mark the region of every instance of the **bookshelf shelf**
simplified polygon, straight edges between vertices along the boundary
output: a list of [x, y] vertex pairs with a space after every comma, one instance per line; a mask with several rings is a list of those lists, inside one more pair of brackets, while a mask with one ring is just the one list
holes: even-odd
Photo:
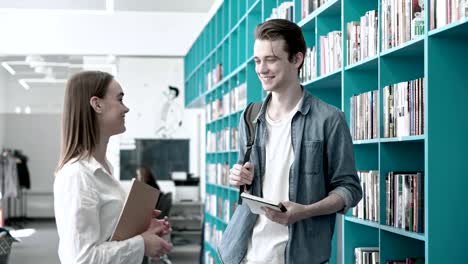
[[345, 220], [351, 222], [353, 222], [359, 224], [364, 225], [375, 228], [379, 229], [382, 226], [378, 223], [373, 221], [365, 220], [350, 216], [345, 216]]
[[[428, 30], [431, 0], [424, 0], [426, 22], [424, 34], [390, 49], [381, 50], [384, 29], [380, 23], [383, 15], [382, 0], [329, 0], [302, 19], [302, 0], [294, 0], [294, 21], [302, 27], [308, 48], [316, 47], [316, 78], [301, 84], [315, 96], [341, 109], [344, 113], [349, 126], [351, 122], [351, 98], [375, 90], [378, 104], [377, 115], [377, 138], [353, 141], [357, 169], [361, 171], [378, 171], [378, 206], [379, 222], [368, 221], [348, 215], [342, 217], [340, 246], [334, 241], [330, 263], [336, 263], [336, 247], [341, 248], [341, 264], [354, 264], [354, 247], [378, 247], [380, 251], [380, 264], [390, 260], [424, 256], [426, 263], [464, 263], [468, 257], [468, 251], [464, 249], [468, 230], [464, 227], [468, 217], [468, 211], [459, 209], [466, 205], [465, 189], [468, 185], [467, 166], [464, 150], [468, 144], [468, 122], [461, 121], [461, 115], [466, 109], [468, 75], [466, 69], [468, 30], [468, 20], [464, 19], [433, 30]], [[247, 102], [259, 101], [266, 96], [256, 74], [253, 59], [254, 32], [257, 24], [266, 20], [283, 0], [230, 0], [223, 3], [185, 56], [185, 105], [189, 107], [202, 107], [218, 99], [245, 82]], [[424, 179], [424, 233], [416, 233], [386, 225], [386, 177], [389, 172], [404, 172], [421, 171]], [[385, 138], [384, 101], [387, 86], [414, 80], [424, 77], [422, 98], [424, 125], [422, 135]], [[377, 44], [374, 55], [348, 65], [347, 24], [361, 19], [373, 10], [378, 13]], [[321, 76], [320, 38], [333, 31], [342, 31], [341, 65], [346, 65]], [[206, 129], [213, 133], [237, 127], [242, 111], [237, 111], [206, 123]], [[239, 192], [235, 187], [206, 183], [208, 193], [220, 200], [236, 204]], [[229, 146], [226, 151], [206, 152], [207, 164], [229, 164], [230, 167], [237, 162], [238, 152]], [[224, 66], [221, 80], [207, 91], [207, 76], [220, 62]], [[227, 222], [205, 211], [205, 223], [215, 226], [219, 236], [226, 227]], [[210, 256], [215, 263], [220, 263], [212, 244], [206, 242], [205, 256]], [[234, 213], [234, 206], [222, 205], [223, 216], [227, 221]]]
[[361, 61], [351, 65], [345, 67], [345, 70], [348, 71], [376, 71], [378, 68], [378, 57], [377, 55], [365, 59]]
[[303, 86], [309, 89], [320, 89], [335, 88], [339, 88], [341, 84], [341, 78], [342, 70], [337, 70], [335, 71], [330, 73], [323, 76], [321, 76], [311, 81], [304, 83]]
[[467, 37], [468, 35], [468, 19], [465, 18], [464, 20], [451, 23], [451, 24], [435, 29], [431, 30], [428, 35], [431, 37], [458, 37], [463, 36]]
[[402, 44], [396, 47], [391, 48], [380, 53], [380, 57], [392, 56], [393, 57], [412, 57], [423, 56], [424, 50], [424, 43], [425, 37], [423, 36], [415, 39], [413, 39]]
[[205, 216], [206, 214], [207, 218], [211, 218], [212, 221], [213, 219], [215, 223], [219, 228], [219, 226], [223, 226], [225, 228], [227, 225], [227, 223], [223, 220], [218, 217], [211, 214], [207, 212], [205, 212]]
[[382, 143], [401, 142], [410, 141], [424, 141], [425, 139], [425, 135], [416, 135], [414, 136], [397, 137], [391, 138], [381, 138], [380, 141]]
[[411, 232], [398, 228], [385, 225], [380, 225], [380, 229], [399, 235], [411, 238], [422, 241], [425, 241], [425, 235], [423, 234], [412, 232]]
[[358, 145], [373, 144], [378, 144], [380, 140], [380, 139], [377, 138], [377, 139], [360, 140], [354, 140], [353, 143], [354, 145]]

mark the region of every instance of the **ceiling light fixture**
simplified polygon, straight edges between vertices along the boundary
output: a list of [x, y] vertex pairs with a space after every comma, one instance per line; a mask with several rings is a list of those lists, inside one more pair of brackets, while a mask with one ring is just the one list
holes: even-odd
[[29, 90], [30, 88], [30, 87], [26, 82], [24, 79], [20, 79], [18, 82], [20, 83], [25, 90]]
[[11, 75], [15, 75], [16, 73], [14, 69], [6, 62], [2, 62], [1, 64]]

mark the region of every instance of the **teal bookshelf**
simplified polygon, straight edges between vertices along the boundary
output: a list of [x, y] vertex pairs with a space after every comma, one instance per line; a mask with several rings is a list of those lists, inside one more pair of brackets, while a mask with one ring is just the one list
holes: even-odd
[[[465, 225], [468, 219], [468, 210], [463, 209], [468, 200], [464, 194], [468, 181], [468, 164], [463, 153], [468, 146], [468, 123], [464, 114], [468, 95], [468, 72], [465, 67], [468, 56], [468, 23], [466, 19], [429, 31], [429, 12], [430, 0], [424, 0], [425, 31], [423, 35], [386, 50], [381, 49], [382, 28], [379, 24], [377, 53], [352, 64], [347, 63], [346, 28], [347, 22], [356, 21], [368, 11], [377, 10], [378, 22], [382, 21], [381, 0], [330, 0], [302, 19], [301, 0], [295, 0], [294, 21], [302, 27], [308, 47], [316, 46], [317, 50], [317, 61], [316, 78], [303, 83], [304, 87], [316, 96], [342, 109], [348, 122], [350, 122], [350, 98], [354, 95], [377, 90], [379, 105], [378, 138], [353, 141], [357, 170], [379, 170], [379, 221], [370, 221], [353, 217], [350, 213], [338, 216], [340, 238], [334, 238], [331, 263], [354, 263], [354, 247], [380, 247], [380, 264], [389, 260], [410, 257], [425, 257], [425, 263], [465, 263], [468, 258], [468, 252], [465, 247], [468, 230]], [[190, 107], [204, 107], [231, 92], [242, 83], [246, 84], [246, 97], [248, 102], [261, 100], [265, 95], [257, 78], [253, 61], [254, 30], [256, 25], [269, 17], [272, 10], [285, 1], [276, 0], [225, 0], [194, 43], [185, 57], [185, 106]], [[386, 225], [386, 192], [385, 175], [390, 171], [406, 171], [424, 171], [424, 233], [412, 232]], [[389, 85], [424, 77], [424, 135], [385, 138], [383, 119], [383, 88]], [[342, 66], [325, 74], [320, 74], [320, 37], [334, 30], [342, 31]], [[224, 231], [234, 210], [233, 206], [220, 206], [216, 212], [206, 210], [205, 223], [220, 234]], [[206, 152], [206, 165], [226, 163], [231, 167], [238, 159], [237, 148], [233, 148], [231, 141], [226, 148]], [[206, 130], [215, 133], [227, 128], [237, 128], [242, 109], [236, 109], [206, 123]], [[206, 181], [207, 194], [218, 200], [236, 203], [239, 191], [223, 183]], [[208, 90], [207, 85], [207, 74], [222, 62], [222, 78]], [[216, 253], [216, 239], [204, 242], [206, 256], [211, 256], [214, 263], [220, 263]]]

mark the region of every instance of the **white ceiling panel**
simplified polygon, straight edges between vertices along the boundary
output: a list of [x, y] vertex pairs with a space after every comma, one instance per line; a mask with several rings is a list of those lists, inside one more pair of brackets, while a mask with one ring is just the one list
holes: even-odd
[[0, 0], [0, 8], [7, 8], [30, 9], [61, 9], [82, 10], [106, 10], [106, 0], [13, 0]]
[[134, 11], [157, 12], [208, 12], [215, 1], [216, 0], [114, 0], [114, 4], [115, 10], [120, 11]]

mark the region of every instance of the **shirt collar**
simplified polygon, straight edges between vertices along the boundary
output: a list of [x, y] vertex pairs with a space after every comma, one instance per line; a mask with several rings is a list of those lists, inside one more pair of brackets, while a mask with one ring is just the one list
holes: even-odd
[[[103, 165], [96, 160], [93, 156], [88, 157], [90, 158], [86, 158], [82, 160], [81, 159], [82, 164], [93, 172], [94, 175], [98, 170], [101, 170], [107, 174], [108, 174], [106, 170]], [[111, 164], [109, 163], [107, 159], [105, 161], [108, 166], [110, 170], [110, 173], [113, 174], [113, 168]]]
[[[301, 85], [302, 91], [303, 89], [303, 94], [301, 99], [300, 102], [301, 102], [297, 109], [302, 115], [306, 115], [308, 112], [310, 108], [310, 104], [305, 102], [308, 102], [310, 98], [312, 98], [311, 94]], [[264, 122], [265, 122], [265, 118], [266, 110], [268, 103], [271, 98], [271, 93], [269, 93], [266, 98], [263, 102], [260, 110], [256, 118], [256, 120], [258, 119]]]

